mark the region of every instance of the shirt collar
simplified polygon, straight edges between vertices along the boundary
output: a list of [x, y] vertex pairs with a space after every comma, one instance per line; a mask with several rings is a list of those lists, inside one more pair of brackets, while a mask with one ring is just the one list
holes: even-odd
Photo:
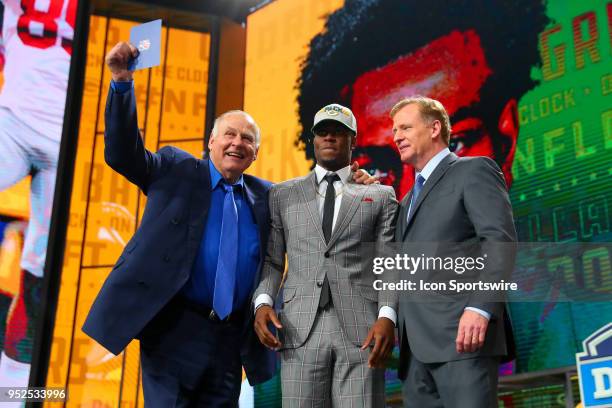
[[432, 158], [430, 160], [424, 167], [421, 172], [416, 172], [415, 177], [415, 181], [419, 174], [424, 178], [426, 183], [427, 180], [435, 170], [440, 163], [445, 157], [451, 153], [448, 148], [445, 148], [439, 152]]
[[[218, 187], [218, 185], [223, 179], [223, 178], [221, 174], [216, 168], [213, 163], [212, 160], [208, 160], [209, 164], [211, 183], [211, 190], [213, 190]], [[244, 188], [244, 183], [243, 176], [241, 175], [237, 182], [232, 185], [238, 185], [242, 187], [240, 188]]]
[[[335, 172], [339, 176], [340, 180], [343, 184], [346, 184], [351, 173], [350, 169], [350, 165], [346, 166], [347, 167], [342, 168]], [[324, 168], [317, 164], [315, 167], [315, 172], [317, 184], [320, 184], [326, 174], [330, 172], [330, 171]]]

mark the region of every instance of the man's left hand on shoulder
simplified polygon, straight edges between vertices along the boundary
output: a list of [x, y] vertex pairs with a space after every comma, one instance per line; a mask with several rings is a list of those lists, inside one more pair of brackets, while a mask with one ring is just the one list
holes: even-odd
[[489, 320], [480, 313], [470, 310], [464, 310], [464, 311], [460, 319], [456, 341], [456, 351], [459, 353], [468, 353], [478, 351], [484, 344], [486, 332], [488, 326]]
[[369, 185], [372, 184], [380, 184], [378, 177], [372, 176], [365, 170], [359, 168], [359, 163], [356, 161], [351, 164], [351, 169], [353, 176], [353, 181], [359, 184]]
[[385, 317], [379, 317], [370, 330], [365, 340], [362, 345], [361, 349], [365, 350], [374, 342], [368, 361], [368, 367], [373, 368], [384, 368], [385, 363], [393, 348], [395, 341], [394, 329], [395, 325], [391, 320]]

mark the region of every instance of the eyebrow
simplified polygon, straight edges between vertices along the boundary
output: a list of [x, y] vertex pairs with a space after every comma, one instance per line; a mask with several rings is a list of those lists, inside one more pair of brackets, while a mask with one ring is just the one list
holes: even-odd
[[255, 134], [250, 132], [242, 132], [239, 130], [233, 127], [228, 125], [226, 129], [226, 133], [229, 130], [233, 131], [241, 135], [247, 135], [251, 137], [255, 138]]

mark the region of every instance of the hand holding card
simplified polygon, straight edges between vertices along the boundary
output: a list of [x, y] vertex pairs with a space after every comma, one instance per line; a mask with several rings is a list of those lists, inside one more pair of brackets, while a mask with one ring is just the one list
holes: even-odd
[[133, 72], [128, 69], [132, 60], [138, 56], [138, 49], [128, 42], [119, 42], [108, 53], [105, 58], [105, 62], [111, 73], [113, 81], [131, 81]]
[[132, 71], [153, 67], [160, 64], [161, 48], [161, 32], [162, 20], [158, 19], [153, 21], [136, 26], [131, 29], [130, 38], [130, 43], [134, 45], [139, 51], [138, 57], [131, 61], [129, 65], [129, 70]]

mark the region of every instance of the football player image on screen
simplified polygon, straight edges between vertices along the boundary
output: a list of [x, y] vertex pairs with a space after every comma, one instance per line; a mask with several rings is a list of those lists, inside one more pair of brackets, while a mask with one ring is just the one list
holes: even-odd
[[[466, 0], [450, 2], [436, 0], [426, 2], [399, 0], [346, 0], [344, 6], [329, 16], [324, 31], [311, 40], [308, 55], [303, 65], [298, 87], [299, 112], [302, 124], [306, 124], [317, 108], [333, 101], [350, 107], [355, 114], [362, 136], [354, 153], [361, 167], [380, 177], [382, 184], [393, 185], [400, 200], [411, 188], [414, 179], [412, 166], [401, 163], [397, 149], [392, 141], [390, 109], [399, 99], [419, 94], [439, 100], [448, 109], [453, 129], [449, 148], [459, 156], [488, 156], [495, 160], [504, 173], [508, 187], [512, 185], [512, 166], [519, 128], [517, 101], [537, 84], [531, 77], [531, 69], [540, 63], [538, 36], [547, 22], [543, 3], [526, 0]], [[307, 158], [313, 158], [312, 148], [305, 142], [309, 136], [309, 126], [304, 126], [299, 140], [305, 149]]]
[[27, 386], [43, 276], [63, 119], [76, 13], [77, 0], [3, 0], [2, 39], [4, 64], [3, 73], [4, 81], [0, 94], [0, 191], [7, 189], [27, 177], [31, 177], [29, 218], [18, 272], [21, 280], [18, 295], [14, 298], [7, 317], [5, 339], [0, 360], [0, 383], [4, 386]]

